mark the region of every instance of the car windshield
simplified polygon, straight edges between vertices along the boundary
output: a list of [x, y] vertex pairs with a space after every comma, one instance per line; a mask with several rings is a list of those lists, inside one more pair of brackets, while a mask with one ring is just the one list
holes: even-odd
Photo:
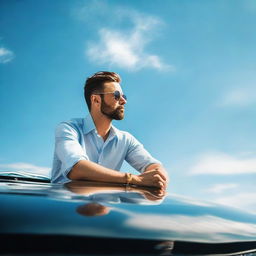
[[50, 181], [49, 177], [43, 175], [30, 173], [29, 172], [21, 171], [0, 171], [0, 179], [22, 180], [35, 181], [46, 182], [50, 182]]

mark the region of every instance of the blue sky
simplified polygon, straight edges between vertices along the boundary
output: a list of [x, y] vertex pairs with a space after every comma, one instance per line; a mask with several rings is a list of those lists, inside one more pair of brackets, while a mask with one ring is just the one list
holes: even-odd
[[[0, 2], [0, 112], [1, 116], [0, 135], [0, 170], [24, 170], [37, 173], [48, 173], [51, 166], [54, 142], [54, 129], [59, 122], [74, 117], [83, 117], [88, 113], [83, 97], [83, 85], [86, 78], [97, 71], [108, 70], [118, 72], [122, 78], [122, 88], [129, 98], [125, 120], [114, 123], [118, 128], [129, 131], [142, 142], [149, 151], [164, 164], [171, 177], [169, 192], [249, 209], [247, 210], [256, 212], [256, 192], [255, 188], [256, 168], [255, 118], [256, 110], [256, 2], [252, 0], [214, 1], [203, 0], [123, 1], [21, 1], [8, 0]], [[122, 170], [127, 171], [132, 169], [125, 164]]]

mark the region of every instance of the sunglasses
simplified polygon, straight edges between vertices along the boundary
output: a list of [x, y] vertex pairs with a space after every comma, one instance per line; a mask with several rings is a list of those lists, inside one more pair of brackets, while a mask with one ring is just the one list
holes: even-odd
[[98, 95], [113, 94], [115, 99], [115, 100], [119, 101], [121, 98], [121, 97], [125, 99], [127, 102], [127, 98], [126, 95], [119, 93], [121, 92], [117, 90], [113, 92], [98, 93], [92, 93]]

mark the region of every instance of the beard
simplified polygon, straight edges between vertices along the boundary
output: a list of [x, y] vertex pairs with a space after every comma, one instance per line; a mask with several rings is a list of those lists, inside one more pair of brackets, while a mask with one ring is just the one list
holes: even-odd
[[113, 110], [113, 108], [108, 105], [104, 100], [103, 98], [101, 106], [101, 112], [110, 119], [113, 120], [113, 119], [116, 120], [122, 120], [124, 117], [124, 107], [122, 106], [120, 106]]

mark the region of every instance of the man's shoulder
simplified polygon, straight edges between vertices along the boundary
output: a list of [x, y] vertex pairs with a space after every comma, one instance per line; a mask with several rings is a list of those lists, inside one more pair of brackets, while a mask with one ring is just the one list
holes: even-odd
[[113, 127], [116, 134], [120, 139], [124, 139], [129, 140], [133, 138], [135, 137], [130, 133], [128, 131], [124, 131], [117, 128], [113, 126], [111, 127]]
[[84, 122], [84, 118], [71, 118], [70, 120], [62, 121], [56, 126], [63, 125], [65, 126], [65, 125], [73, 127], [82, 127]]
[[84, 118], [72, 118], [72, 119], [65, 121], [60, 122], [57, 126], [56, 128], [56, 132], [59, 132], [65, 130], [73, 130], [78, 131], [82, 129], [83, 127]]

